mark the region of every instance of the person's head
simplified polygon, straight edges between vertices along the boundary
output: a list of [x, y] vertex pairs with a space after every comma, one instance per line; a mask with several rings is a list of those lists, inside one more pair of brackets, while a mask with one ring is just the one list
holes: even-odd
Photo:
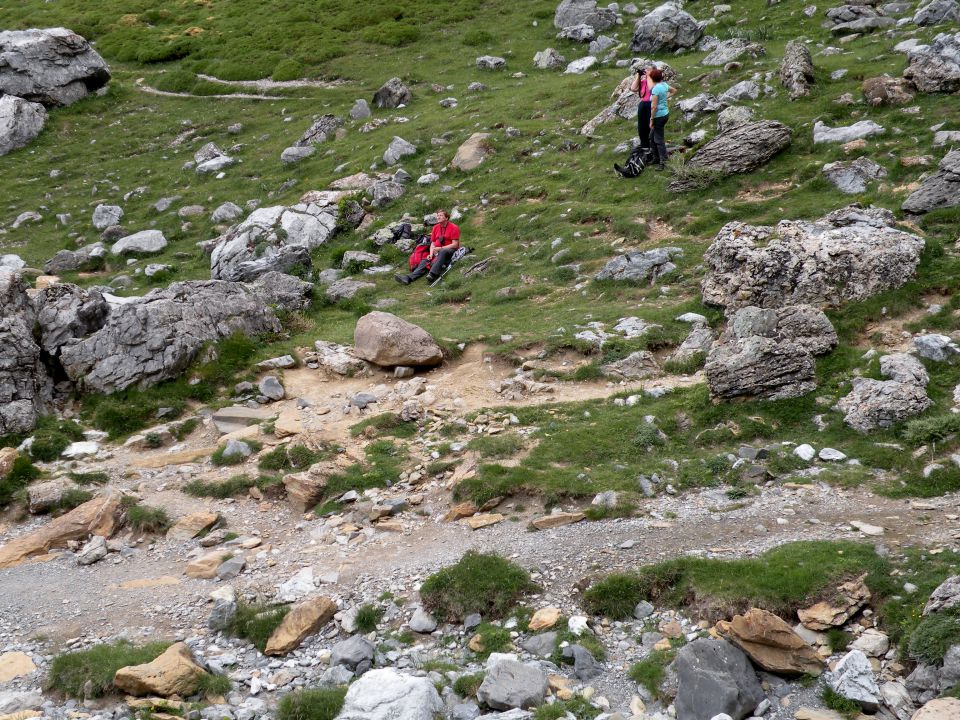
[[658, 68], [654, 67], [648, 71], [648, 76], [653, 82], [660, 83], [663, 79], [663, 75], [662, 71]]
[[446, 210], [442, 209], [437, 209], [435, 212], [438, 224], [443, 224], [449, 220], [449, 216]]

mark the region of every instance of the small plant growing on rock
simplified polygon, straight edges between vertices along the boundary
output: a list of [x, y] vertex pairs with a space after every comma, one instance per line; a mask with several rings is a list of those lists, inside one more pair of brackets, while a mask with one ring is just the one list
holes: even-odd
[[333, 720], [339, 713], [342, 708], [346, 692], [345, 687], [335, 689], [311, 689], [295, 691], [284, 696], [280, 701], [277, 712], [277, 720]]
[[227, 633], [233, 636], [245, 639], [253, 643], [262, 653], [265, 649], [267, 641], [282, 621], [289, 611], [289, 606], [264, 603], [253, 603], [239, 602], [236, 613], [233, 620], [227, 629]]
[[165, 509], [146, 505], [141, 505], [133, 498], [126, 496], [120, 501], [125, 509], [125, 524], [134, 531], [144, 533], [161, 533], [167, 530], [172, 523]]
[[197, 692], [203, 695], [214, 696], [222, 696], [227, 694], [232, 689], [233, 685], [229, 678], [221, 674], [208, 673], [199, 677], [197, 688]]
[[628, 674], [632, 680], [646, 689], [651, 696], [658, 699], [662, 697], [661, 688], [666, 672], [666, 668], [673, 660], [676, 653], [674, 649], [668, 650], [654, 650], [645, 658], [631, 667]]
[[477, 692], [485, 677], [485, 673], [464, 674], [457, 678], [453, 685], [453, 689], [456, 694], [465, 698], [475, 697]]
[[829, 687], [824, 687], [821, 698], [827, 707], [851, 719], [860, 713], [860, 705], [855, 701], [847, 698], [839, 694]]
[[34, 466], [29, 457], [21, 455], [14, 460], [10, 471], [5, 478], [0, 478], [0, 508], [5, 507], [13, 501], [19, 493], [33, 481], [41, 476], [41, 471]]
[[471, 551], [465, 554], [459, 562], [428, 577], [419, 591], [424, 604], [439, 619], [450, 621], [460, 621], [468, 614], [479, 613], [483, 618], [493, 619], [503, 617], [521, 598], [537, 589], [536, 585], [530, 581], [528, 573], [522, 568], [495, 554], [484, 554]]

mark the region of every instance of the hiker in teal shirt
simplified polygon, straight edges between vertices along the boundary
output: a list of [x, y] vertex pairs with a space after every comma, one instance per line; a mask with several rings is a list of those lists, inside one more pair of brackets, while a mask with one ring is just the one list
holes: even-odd
[[650, 124], [654, 159], [657, 164], [656, 170], [663, 170], [668, 156], [666, 146], [664, 134], [664, 128], [669, 117], [668, 99], [676, 93], [676, 89], [663, 82], [663, 75], [661, 70], [657, 68], [652, 68], [647, 76], [655, 83], [651, 91], [651, 119]]

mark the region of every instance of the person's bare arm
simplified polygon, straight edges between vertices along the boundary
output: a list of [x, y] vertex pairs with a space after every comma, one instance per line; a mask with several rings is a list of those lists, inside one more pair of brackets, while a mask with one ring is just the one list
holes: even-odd
[[641, 76], [638, 72], [635, 76], [631, 84], [630, 88], [629, 88], [631, 92], [639, 93]]
[[671, 97], [677, 93], [677, 89], [674, 87], [670, 86], [668, 92], [668, 96]]
[[652, 128], [654, 125], [654, 120], [658, 104], [659, 99], [657, 95], [651, 95], [650, 127]]

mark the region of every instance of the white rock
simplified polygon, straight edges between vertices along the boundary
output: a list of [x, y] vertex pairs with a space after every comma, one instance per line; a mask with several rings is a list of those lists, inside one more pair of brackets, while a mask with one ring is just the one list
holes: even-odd
[[855, 641], [850, 644], [850, 649], [862, 651], [866, 655], [870, 657], [880, 657], [886, 654], [890, 647], [889, 637], [884, 633], [872, 628], [868, 628]]
[[588, 623], [588, 619], [584, 616], [577, 615], [569, 618], [568, 623], [568, 627], [569, 631], [578, 636], [582, 635], [585, 632], [589, 632]]
[[850, 525], [866, 535], [875, 536], [882, 536], [885, 532], [884, 528], [860, 521], [851, 521]]
[[94, 455], [99, 451], [99, 447], [97, 443], [92, 441], [77, 441], [69, 444], [61, 454], [62, 458], [75, 459]]
[[800, 445], [793, 449], [793, 454], [808, 462], [812, 460], [816, 457], [816, 450], [810, 445], [805, 443]]
[[842, 452], [832, 448], [822, 448], [817, 456], [822, 460], [827, 461], [833, 461], [835, 462], [844, 460], [848, 457]]
[[346, 695], [343, 708], [338, 716], [337, 720], [432, 720], [436, 717], [444, 715], [445, 706], [430, 679], [426, 677], [414, 677], [403, 675], [392, 669], [375, 669], [369, 671], [351, 685]]

